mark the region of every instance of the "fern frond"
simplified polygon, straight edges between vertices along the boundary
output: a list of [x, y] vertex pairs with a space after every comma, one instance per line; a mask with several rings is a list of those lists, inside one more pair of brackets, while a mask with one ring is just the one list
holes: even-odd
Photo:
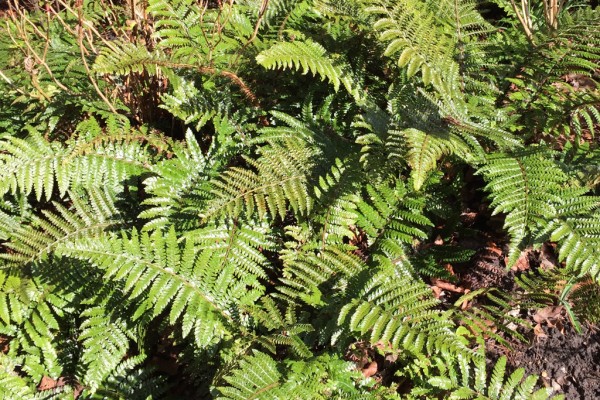
[[427, 173], [435, 168], [437, 162], [441, 156], [453, 154], [461, 155], [470, 153], [469, 146], [458, 136], [451, 133], [443, 136], [424, 132], [416, 129], [408, 129], [403, 132], [408, 145], [407, 159], [409, 164], [412, 168], [411, 175], [413, 179], [413, 184], [416, 191], [420, 190], [425, 180]]
[[[239, 306], [253, 303], [263, 292], [256, 276], [246, 270], [264, 275], [257, 265], [265, 258], [247, 244], [256, 238], [256, 233], [242, 230], [228, 232], [208, 229], [194, 234], [199, 242], [208, 244], [196, 249], [191, 239], [186, 240], [182, 248], [173, 227], [167, 233], [155, 230], [150, 236], [146, 231], [139, 234], [134, 230], [129, 237], [125, 232], [121, 237], [108, 235], [93, 239], [82, 238], [67, 246], [59, 246], [56, 254], [87, 260], [105, 272], [105, 278], [123, 285], [122, 290], [133, 300], [139, 302], [133, 318], [137, 319], [146, 313], [153, 318], [168, 309], [170, 324], [181, 323], [184, 338], [193, 330], [198, 347], [202, 348], [222, 338], [235, 321]], [[235, 256], [245, 269], [229, 261], [231, 256]], [[220, 238], [229, 236], [229, 240], [222, 242]], [[248, 285], [256, 289], [248, 291]]]
[[240, 361], [238, 370], [234, 371], [230, 376], [224, 378], [231, 386], [227, 387], [220, 387], [219, 391], [221, 395], [220, 399], [226, 400], [243, 400], [256, 397], [279, 386], [281, 375], [278, 370], [276, 362], [266, 354], [255, 351], [253, 355]]
[[547, 229], [551, 232], [550, 239], [559, 243], [559, 261], [565, 262], [567, 268], [580, 276], [588, 274], [597, 280], [600, 280], [600, 255], [597, 250], [600, 245], [600, 216], [596, 213], [589, 217], [580, 216], [578, 217], [568, 217], [562, 220], [555, 221], [551, 222]]
[[163, 227], [167, 224], [184, 224], [186, 228], [199, 227], [190, 220], [197, 218], [198, 210], [210, 197], [208, 181], [213, 174], [213, 169], [217, 165], [209, 152], [205, 157], [190, 129], [186, 133], [186, 147], [179, 149], [175, 149], [173, 158], [161, 161], [152, 167], [152, 171], [156, 174], [144, 180], [145, 190], [152, 196], [144, 200], [143, 205], [148, 207], [140, 213], [138, 217], [150, 220], [145, 224], [145, 229], [155, 229]]
[[324, 249], [318, 244], [311, 243], [298, 249], [294, 241], [288, 244], [289, 249], [282, 252], [282, 260], [284, 264], [283, 275], [281, 279], [282, 285], [277, 289], [283, 296], [290, 300], [298, 299], [310, 305], [322, 305], [322, 294], [319, 286], [335, 276], [339, 279], [355, 275], [365, 268], [363, 264], [358, 257], [348, 252], [348, 246], [328, 244]]
[[469, 358], [476, 356], [453, 330], [454, 325], [447, 316], [435, 310], [437, 302], [428, 286], [416, 279], [401, 264], [394, 265], [388, 261], [375, 270], [368, 271], [350, 281], [345, 297], [348, 301], [339, 312], [338, 325], [367, 339], [372, 343], [381, 343], [393, 350], [403, 349], [418, 357], [438, 353], [451, 359], [459, 355]]
[[407, 75], [411, 77], [421, 70], [423, 82], [427, 85], [430, 83], [439, 84], [449, 70], [456, 71], [454, 57], [456, 49], [456, 40], [453, 36], [454, 32], [445, 29], [444, 24], [449, 22], [447, 16], [438, 11], [450, 9], [450, 4], [439, 5], [435, 12], [429, 8], [427, 2], [412, 2], [372, 1], [373, 6], [367, 8], [367, 12], [372, 13], [380, 17], [374, 25], [375, 29], [381, 31], [380, 40], [388, 43], [385, 52], [387, 56], [397, 56], [397, 62], [400, 67], [406, 67]]
[[0, 353], [0, 397], [8, 399], [16, 399], [31, 400], [35, 399], [35, 391], [29, 384], [17, 371], [17, 366], [18, 362], [7, 355], [3, 353]]
[[[80, 238], [93, 236], [118, 225], [122, 222], [122, 218], [114, 205], [114, 195], [106, 191], [92, 190], [87, 193], [68, 192], [72, 203], [72, 208], [68, 209], [59, 203], [52, 203], [56, 211], [42, 210], [43, 217], [34, 216], [29, 224], [18, 224], [8, 223], [2, 227], [10, 241], [5, 245], [13, 251], [0, 256], [15, 263], [25, 264], [41, 260], [51, 253], [61, 244], [68, 243]], [[7, 216], [0, 215], [0, 220], [7, 222]]]
[[28, 195], [33, 191], [39, 201], [44, 194], [46, 200], [50, 200], [56, 185], [61, 197], [72, 187], [81, 186], [89, 188], [96, 187], [119, 187], [123, 181], [132, 175], [137, 175], [147, 170], [146, 166], [149, 156], [144, 146], [137, 141], [120, 140], [108, 143], [102, 143], [86, 154], [77, 154], [85, 138], [71, 143], [68, 147], [55, 143], [48, 142], [37, 132], [31, 131], [27, 138], [7, 137], [0, 141], [2, 171], [0, 175], [0, 194], [21, 193]]
[[132, 72], [141, 72], [146, 71], [152, 75], [156, 75], [161, 64], [167, 65], [166, 61], [158, 52], [150, 53], [146, 48], [127, 41], [120, 42], [116, 41], [111, 41], [109, 47], [105, 47], [96, 58], [93, 66], [93, 70], [101, 74], [127, 75]]
[[329, 55], [329, 52], [320, 44], [309, 39], [302, 41], [298, 40], [290, 42], [281, 42], [277, 43], [270, 48], [258, 54], [256, 58], [257, 63], [268, 69], [275, 69], [277, 68], [301, 70], [303, 74], [310, 72], [314, 75], [318, 76], [323, 80], [327, 79], [333, 86], [336, 92], [342, 84], [347, 91], [358, 103], [363, 104], [367, 98], [366, 93], [363, 92], [356, 83], [350, 68], [344, 61], [332, 59]]
[[338, 356], [325, 355], [304, 361], [289, 362], [285, 364], [276, 362], [266, 354], [255, 351], [252, 355], [245, 357], [239, 364], [239, 368], [224, 378], [229, 385], [218, 387], [218, 400], [244, 400], [252, 398], [268, 400], [273, 400], [285, 398], [325, 400], [330, 398], [375, 399], [379, 397], [376, 390], [371, 393], [365, 390], [369, 383], [360, 381], [359, 373], [352, 370], [351, 364], [342, 360]]
[[563, 395], [552, 396], [552, 388], [535, 389], [538, 378], [536, 375], [530, 375], [524, 378], [524, 369], [520, 368], [506, 376], [506, 357], [501, 357], [494, 366], [491, 376], [489, 378], [486, 368], [485, 361], [475, 363], [473, 373], [467, 369], [457, 368], [462, 376], [453, 375], [432, 377], [428, 379], [429, 384], [449, 398], [498, 400], [525, 399], [563, 399]]
[[216, 180], [212, 181], [214, 198], [210, 200], [202, 215], [204, 219], [213, 218], [225, 214], [236, 217], [243, 211], [249, 216], [257, 211], [259, 218], [263, 218], [267, 215], [285, 217], [289, 204], [294, 211], [301, 214], [306, 214], [312, 207], [312, 201], [307, 184], [308, 174], [312, 166], [311, 158], [313, 150], [305, 148], [299, 145], [298, 141], [289, 140], [282, 143], [274, 143], [270, 146], [261, 148], [261, 157], [255, 161], [246, 157], [246, 161], [254, 170], [234, 167], [226, 171]]
[[417, 210], [411, 209], [405, 201], [408, 200], [408, 191], [402, 182], [398, 181], [394, 187], [385, 183], [374, 185], [366, 185], [366, 199], [357, 203], [357, 226], [365, 231], [369, 240], [369, 244], [385, 250], [386, 246], [404, 244], [412, 245], [414, 240], [428, 237], [422, 228], [431, 226], [431, 222]]
[[61, 375], [62, 367], [58, 359], [58, 352], [56, 348], [56, 337], [59, 330], [60, 313], [55, 306], [64, 306], [64, 302], [57, 296], [50, 293], [48, 288], [41, 287], [28, 278], [23, 278], [0, 271], [0, 329], [4, 334], [13, 336], [10, 345], [14, 353], [20, 351], [23, 356], [20, 368], [35, 381], [40, 380], [45, 374], [56, 378]]
[[517, 259], [528, 235], [541, 227], [556, 214], [556, 205], [562, 201], [560, 196], [562, 187], [567, 181], [567, 176], [545, 152], [535, 151], [519, 153], [513, 156], [500, 153], [489, 155], [487, 163], [477, 172], [483, 174], [488, 182], [486, 189], [493, 199], [491, 205], [494, 209], [494, 214], [502, 212], [507, 214], [504, 225], [511, 237], [511, 247], [507, 265], [511, 266]]
[[81, 315], [84, 320], [80, 327], [80, 334], [78, 339], [82, 342], [83, 348], [82, 356], [82, 361], [86, 366], [85, 375], [82, 380], [90, 389], [92, 393], [96, 391], [100, 385], [117, 367], [126, 354], [130, 349], [131, 334], [124, 321], [118, 318], [114, 320], [111, 314], [105, 307], [97, 306], [85, 310]]
[[142, 365], [146, 359], [146, 355], [142, 354], [128, 358], [120, 363], [105, 379], [98, 388], [95, 394], [90, 388], [85, 388], [81, 395], [85, 397], [89, 396], [93, 399], [105, 398], [106, 394], [109, 393], [117, 398], [124, 398], [134, 400], [142, 400], [151, 397], [163, 395], [170, 387], [165, 378], [157, 375], [153, 369]]

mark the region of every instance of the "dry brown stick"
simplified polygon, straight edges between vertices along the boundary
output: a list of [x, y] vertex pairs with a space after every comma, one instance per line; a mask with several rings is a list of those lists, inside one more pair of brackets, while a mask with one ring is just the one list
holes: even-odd
[[[510, 0], [511, 5], [520, 23], [523, 28], [527, 38], [530, 43], [534, 46], [535, 46], [535, 44], [533, 40], [533, 34], [531, 30], [530, 25], [525, 19], [527, 15], [521, 15], [514, 1], [515, 0]], [[527, 1], [528, 0], [523, 0], [521, 1], [522, 9], [525, 10], [525, 1]]]
[[85, 69], [89, 79], [95, 89], [97, 93], [101, 98], [108, 106], [113, 113], [117, 114], [116, 110], [112, 104], [101, 91], [92, 75], [92, 73], [86, 60], [86, 56], [84, 51], [83, 38], [83, 27], [79, 25], [80, 32], [78, 36], [78, 42], [80, 50], [81, 58]]
[[[49, 76], [56, 85], [61, 89], [69, 93], [74, 93], [60, 82], [54, 75], [52, 71], [48, 65], [33, 48], [29, 42], [29, 39], [26, 32], [22, 31], [24, 30], [16, 24], [15, 25], [19, 31], [20, 38], [26, 46], [28, 51], [24, 53], [26, 57], [33, 56], [38, 64], [44, 67]], [[15, 45], [19, 46], [19, 43], [13, 36], [10, 32], [10, 29], [7, 29], [9, 36]]]

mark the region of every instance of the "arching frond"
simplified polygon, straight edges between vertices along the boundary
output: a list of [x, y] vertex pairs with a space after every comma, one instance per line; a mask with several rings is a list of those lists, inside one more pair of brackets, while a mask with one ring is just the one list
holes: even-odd
[[505, 227], [511, 236], [511, 247], [508, 263], [509, 267], [516, 261], [525, 243], [524, 242], [529, 235], [545, 225], [545, 221], [551, 220], [556, 213], [556, 205], [562, 201], [560, 196], [562, 187], [567, 182], [567, 176], [551, 158], [549, 153], [536, 151], [511, 155], [498, 153], [490, 155], [486, 164], [478, 171], [489, 181], [486, 187], [493, 199], [491, 204], [495, 213], [501, 212], [506, 213]]

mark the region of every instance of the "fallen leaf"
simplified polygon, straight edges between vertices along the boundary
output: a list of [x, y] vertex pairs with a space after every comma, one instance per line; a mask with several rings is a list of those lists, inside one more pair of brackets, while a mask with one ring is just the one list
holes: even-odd
[[40, 391], [43, 391], [58, 388], [56, 387], [61, 387], [65, 385], [65, 381], [64, 377], [61, 377], [57, 380], [52, 379], [52, 378], [47, 376], [43, 376], [37, 388], [39, 392]]
[[529, 258], [530, 252], [531, 254], [531, 249], [525, 249], [520, 255], [518, 259], [515, 264], [511, 267], [511, 270], [516, 272], [519, 271], [525, 271], [529, 269], [530, 267]]
[[501, 256], [502, 255], [502, 251], [496, 244], [496, 243], [490, 241], [486, 243], [487, 247], [486, 250], [496, 254], [497, 256]]
[[533, 331], [536, 337], [541, 338], [546, 338], [547, 336], [543, 330], [542, 326], [538, 323], [534, 328]]
[[544, 270], [546, 270], [554, 268], [558, 265], [558, 261], [555, 255], [554, 248], [551, 244], [544, 243], [541, 248], [540, 253], [540, 267]]
[[362, 373], [365, 378], [368, 378], [376, 374], [378, 370], [378, 367], [377, 362], [373, 361], [366, 366], [366, 367], [361, 370]]
[[562, 306], [548, 306], [538, 310], [533, 316], [533, 320], [537, 323], [540, 324], [545, 322], [552, 326], [554, 321], [562, 316], [562, 312], [563, 308]]
[[466, 290], [465, 289], [457, 286], [447, 281], [441, 279], [435, 278], [431, 278], [432, 284], [437, 287], [441, 289], [446, 290], [457, 293], [462, 293]]
[[441, 296], [443, 291], [442, 289], [436, 286], [431, 286], [431, 288], [434, 294], [434, 296], [436, 299], [440, 299]]

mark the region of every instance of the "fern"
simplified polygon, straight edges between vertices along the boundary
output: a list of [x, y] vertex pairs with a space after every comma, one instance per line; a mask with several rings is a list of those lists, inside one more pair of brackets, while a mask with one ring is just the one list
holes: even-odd
[[[417, 357], [439, 353], [451, 359], [459, 355], [469, 358], [476, 356], [467, 347], [460, 337], [452, 331], [453, 325], [448, 319], [448, 315], [435, 311], [437, 301], [433, 296], [431, 290], [423, 283], [415, 281], [402, 263], [393, 264], [389, 261], [373, 271], [366, 271], [349, 283], [350, 287], [345, 296], [348, 301], [339, 312], [338, 325], [367, 338], [372, 343], [380, 343], [393, 350], [405, 350]], [[391, 275], [395, 279], [388, 279]]]
[[289, 395], [294, 398], [311, 399], [344, 398], [377, 398], [378, 392], [370, 394], [361, 392], [353, 382], [356, 373], [352, 371], [350, 365], [336, 357], [328, 356], [322, 356], [303, 362], [292, 362], [284, 366], [277, 363], [267, 355], [259, 352], [255, 352], [240, 362], [240, 367], [225, 378], [229, 386], [222, 386], [218, 388], [218, 399], [246, 399], [250, 398], [271, 399], [277, 399]]
[[17, 367], [15, 360], [10, 359], [6, 354], [0, 354], [0, 395], [5, 398], [34, 399], [34, 392], [29, 386], [27, 381], [18, 375], [19, 374], [15, 371]]
[[30, 224], [17, 224], [7, 215], [1, 216], [5, 223], [6, 235], [11, 240], [6, 246], [13, 250], [12, 254], [3, 254], [3, 257], [13, 262], [26, 264], [40, 260], [52, 253], [61, 243], [69, 243], [76, 239], [100, 233], [118, 225], [122, 221], [114, 204], [113, 196], [109, 193], [104, 193], [93, 189], [88, 195], [70, 193], [70, 197], [73, 204], [73, 210], [69, 210], [59, 203], [54, 203], [57, 212], [43, 211], [44, 218], [34, 217]]
[[[223, 215], [237, 216], [244, 211], [250, 216], [256, 211], [259, 217], [263, 218], [268, 214], [274, 217], [278, 215], [284, 219], [289, 204], [295, 212], [306, 213], [312, 208], [312, 203], [307, 184], [307, 175], [310, 171], [311, 165], [311, 150], [298, 147], [293, 141], [285, 141], [281, 143], [275, 143], [262, 149], [260, 159], [256, 161], [248, 159], [245, 160], [256, 171], [234, 167], [224, 172], [218, 180], [213, 181], [213, 191], [214, 199], [211, 200], [202, 216], [204, 219], [217, 217]], [[273, 164], [280, 167], [276, 170], [272, 169]]]
[[[418, 398], [542, 398], [551, 395], [521, 370], [510, 371], [504, 358], [486, 370], [485, 339], [526, 338], [526, 322], [508, 312], [518, 308], [524, 313], [543, 305], [563, 305], [574, 324], [596, 321], [597, 307], [584, 301], [598, 298], [598, 160], [597, 129], [598, 11], [588, 7], [565, 9], [550, 30], [537, 26], [528, 40], [510, 20], [486, 19], [475, 0], [329, 1], [290, 0], [215, 2], [149, 0], [145, 2], [84, 2], [78, 6], [48, 3], [42, 10], [12, 2], [0, 30], [0, 240], [0, 398], [121, 398], [174, 397], [239, 399]], [[499, 238], [479, 197], [480, 179], [469, 176], [474, 169], [482, 177], [495, 214], [502, 214], [510, 243], [509, 267], [524, 249], [556, 243], [557, 263], [550, 271], [517, 274], [518, 289], [507, 294], [494, 287], [468, 292], [458, 299], [435, 295], [427, 278], [454, 279], [476, 251], [471, 237]], [[363, 351], [356, 364], [349, 350]], [[476, 223], [462, 217], [476, 213]]]
[[494, 213], [502, 212], [506, 213], [505, 227], [511, 236], [511, 248], [507, 264], [511, 266], [517, 259], [529, 235], [536, 231], [536, 227], [544, 226], [545, 222], [553, 217], [556, 212], [555, 205], [560, 202], [561, 187], [566, 183], [567, 177], [561, 169], [543, 152], [520, 153], [512, 156], [499, 153], [489, 156], [487, 164], [480, 169], [479, 173], [483, 174], [489, 182], [486, 187], [491, 193], [493, 200], [491, 204], [494, 208]]
[[[50, 144], [37, 132], [31, 130], [28, 138], [7, 137], [0, 141], [1, 159], [3, 170], [1, 176], [0, 193], [22, 193], [26, 195], [34, 192], [39, 201], [43, 196], [49, 201], [56, 185], [61, 197], [72, 187], [82, 186], [88, 188], [109, 186], [117, 187], [130, 176], [140, 174], [146, 170], [146, 162], [150, 159], [145, 147], [138, 139], [118, 138], [113, 142], [99, 143], [93, 153], [78, 154], [88, 141], [84, 138], [71, 142], [69, 146], [63, 146], [55, 142]], [[100, 129], [96, 124], [96, 129]]]
[[413, 183], [415, 190], [419, 190], [422, 186], [428, 172], [435, 168], [437, 162], [442, 155], [454, 154], [461, 155], [470, 153], [468, 146], [456, 135], [450, 134], [446, 137], [440, 135], [428, 134], [415, 129], [409, 129], [404, 132], [409, 148], [407, 155], [408, 164], [412, 167], [412, 173]]
[[348, 74], [344, 72], [344, 66], [336, 63], [328, 57], [326, 49], [321, 44], [308, 40], [305, 41], [282, 42], [276, 44], [271, 48], [260, 53], [256, 59], [258, 63], [268, 69], [281, 68], [293, 68], [297, 70], [301, 68], [304, 74], [310, 72], [321, 77], [322, 80], [326, 79], [333, 85], [336, 92], [342, 83], [351, 94], [353, 89], [352, 82]]
[[[447, 376], [433, 377], [429, 378], [429, 383], [434, 387], [442, 390], [448, 398], [474, 399], [472, 398], [485, 399], [547, 399], [551, 397], [554, 399], [560, 399], [565, 398], [561, 395], [557, 396], [551, 396], [553, 390], [549, 389], [543, 389], [535, 390], [537, 376], [531, 375], [524, 378], [525, 372], [523, 368], [517, 369], [506, 377], [506, 366], [507, 362], [506, 357], [501, 357], [496, 363], [490, 376], [488, 376], [485, 364], [481, 362], [474, 365], [474, 373], [470, 373], [468, 368], [462, 370], [462, 376]], [[474, 379], [474, 385], [471, 386], [470, 379]]]

